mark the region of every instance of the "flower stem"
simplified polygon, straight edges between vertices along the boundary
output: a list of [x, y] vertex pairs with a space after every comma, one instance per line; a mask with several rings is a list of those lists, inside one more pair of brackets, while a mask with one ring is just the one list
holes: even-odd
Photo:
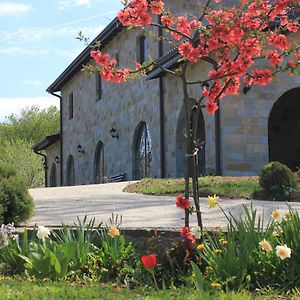
[[159, 290], [155, 276], [154, 271], [154, 269], [153, 269], [149, 272], [151, 272], [153, 279], [155, 287], [157, 290], [158, 292]]

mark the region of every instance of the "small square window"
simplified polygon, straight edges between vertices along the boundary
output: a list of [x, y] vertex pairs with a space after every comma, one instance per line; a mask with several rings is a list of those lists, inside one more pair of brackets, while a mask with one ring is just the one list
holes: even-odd
[[69, 96], [69, 119], [73, 119], [73, 113], [74, 109], [73, 104], [73, 93], [70, 93]]
[[96, 74], [95, 72], [96, 82], [96, 99], [97, 101], [101, 100], [103, 95], [102, 84], [102, 80], [101, 75], [97, 72]]

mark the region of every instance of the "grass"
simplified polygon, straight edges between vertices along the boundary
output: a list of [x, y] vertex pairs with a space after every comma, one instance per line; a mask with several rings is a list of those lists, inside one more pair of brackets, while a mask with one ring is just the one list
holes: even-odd
[[[200, 177], [200, 196], [204, 197], [215, 194], [227, 198], [240, 198], [253, 199], [254, 195], [260, 195], [262, 191], [258, 183], [258, 177], [230, 177], [210, 176]], [[124, 191], [154, 195], [176, 195], [179, 193], [184, 193], [184, 179], [143, 179], [139, 182], [128, 185]]]
[[[200, 196], [203, 197], [211, 196], [215, 194], [221, 197], [225, 198], [262, 199], [268, 199], [261, 187], [259, 185], [257, 176], [247, 177], [231, 177], [211, 176], [199, 177], [200, 187]], [[174, 196], [180, 193], [184, 194], [184, 178], [174, 179], [175, 178], [162, 179], [152, 179], [146, 178], [138, 182], [130, 184], [123, 190], [126, 192], [147, 194], [150, 195], [170, 195]], [[297, 193], [295, 193], [295, 197], [292, 196], [293, 201], [299, 201], [300, 193], [300, 184], [297, 185]], [[192, 186], [190, 182], [190, 191], [192, 191]]]
[[111, 300], [116, 299], [120, 300], [141, 299], [145, 299], [149, 300], [156, 299], [160, 300], [177, 299], [192, 300], [196, 299], [209, 300], [217, 299], [228, 300], [273, 299], [278, 299], [278, 295], [274, 294], [274, 298], [272, 295], [264, 296], [249, 294], [248, 292], [232, 293], [234, 292], [222, 293], [219, 290], [213, 293], [203, 292], [200, 293], [191, 288], [185, 288], [164, 290], [158, 292], [152, 289], [146, 288], [141, 288], [133, 290], [117, 287], [111, 285], [95, 284], [79, 284], [64, 282], [52, 282], [48, 281], [44, 282], [31, 282], [27, 280], [7, 278], [0, 277], [0, 300], [7, 300], [56, 300], [73, 299], [71, 300], [82, 299], [86, 300], [93, 299], [103, 299]]

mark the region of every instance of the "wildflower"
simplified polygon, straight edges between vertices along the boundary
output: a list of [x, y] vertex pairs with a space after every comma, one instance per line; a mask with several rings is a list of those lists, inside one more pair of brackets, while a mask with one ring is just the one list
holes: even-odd
[[194, 226], [196, 227], [192, 227], [190, 230], [190, 232], [194, 235], [196, 239], [200, 239], [202, 235], [202, 232], [200, 226]]
[[108, 231], [108, 235], [113, 238], [120, 235], [120, 233], [119, 229], [115, 227], [111, 227]]
[[276, 209], [278, 210], [274, 210], [272, 213], [272, 216], [275, 222], [281, 223], [281, 222], [283, 218], [283, 214], [281, 210], [280, 209]]
[[157, 258], [156, 258], [155, 254], [149, 254], [151, 255], [143, 256], [141, 258], [141, 262], [146, 269], [153, 269], [155, 266], [157, 262]]
[[183, 194], [179, 194], [176, 198], [176, 206], [183, 209], [188, 209], [190, 207], [190, 203], [189, 199], [185, 199], [182, 195]]
[[214, 196], [208, 196], [208, 202], [209, 208], [214, 208], [219, 200], [219, 197], [214, 194]]
[[197, 247], [198, 250], [202, 250], [206, 247], [205, 246], [202, 242], [202, 244], [199, 244]]
[[49, 236], [50, 234], [50, 230], [44, 226], [40, 225], [41, 226], [38, 226], [37, 236], [39, 239], [43, 239]]
[[223, 245], [227, 245], [229, 243], [225, 240], [223, 240], [222, 243]]
[[218, 282], [212, 282], [211, 285], [213, 287], [221, 287], [221, 284]]
[[270, 244], [267, 240], [263, 239], [265, 240], [262, 240], [259, 244], [262, 250], [266, 251], [267, 252], [271, 252], [273, 250]]
[[283, 246], [279, 246], [281, 245], [276, 246], [276, 255], [282, 260], [287, 259], [285, 258], [290, 258], [291, 256], [291, 250], [286, 244]]
[[280, 236], [280, 233], [276, 231], [273, 231], [272, 234], [273, 237], [277, 237]]

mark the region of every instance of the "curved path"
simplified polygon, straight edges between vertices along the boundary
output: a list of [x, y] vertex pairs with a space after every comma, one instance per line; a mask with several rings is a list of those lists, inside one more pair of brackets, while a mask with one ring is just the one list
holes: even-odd
[[[67, 225], [72, 225], [78, 217], [82, 218], [86, 215], [89, 217], [95, 217], [97, 224], [103, 221], [107, 223], [112, 213], [122, 215], [123, 219], [122, 227], [130, 229], [138, 228], [153, 229], [177, 229], [184, 225], [183, 215], [183, 211], [175, 206], [175, 197], [169, 196], [151, 196], [139, 194], [126, 193], [122, 190], [129, 182], [122, 182], [120, 183], [112, 183], [97, 185], [31, 189], [30, 193], [34, 199], [35, 207], [35, 215], [24, 225], [33, 226], [36, 224], [52, 227], [60, 226], [62, 222]], [[204, 227], [211, 228], [218, 226], [226, 227], [227, 221], [218, 207], [209, 210], [206, 197], [201, 199], [203, 221]], [[271, 213], [274, 209], [279, 208], [287, 210], [287, 203], [281, 202], [259, 201], [255, 200], [252, 205], [257, 209], [259, 214], [263, 215], [266, 222], [270, 220]], [[229, 212], [238, 217], [242, 209], [242, 204], [251, 205], [251, 201], [243, 199], [221, 199], [220, 203], [226, 212]], [[292, 207], [300, 211], [300, 203], [289, 203]], [[192, 224], [196, 223], [193, 215]]]

